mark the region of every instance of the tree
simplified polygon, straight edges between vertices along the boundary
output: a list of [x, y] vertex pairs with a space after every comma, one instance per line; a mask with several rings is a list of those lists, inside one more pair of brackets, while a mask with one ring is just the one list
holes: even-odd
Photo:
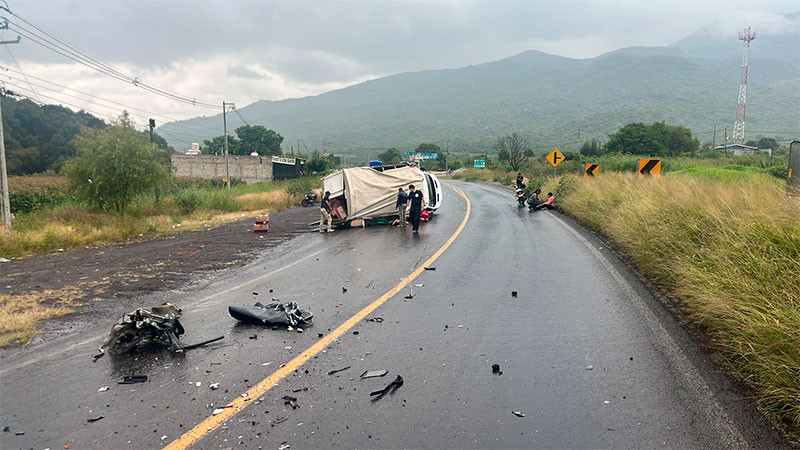
[[[203, 145], [201, 149], [201, 154], [218, 155], [224, 155], [224, 136], [217, 136], [209, 140], [207, 139], [203, 141]], [[229, 154], [238, 154], [239, 141], [236, 137], [228, 136], [228, 142]]]
[[760, 149], [768, 149], [776, 150], [779, 146], [778, 142], [772, 138], [762, 138], [757, 141], [755, 146]]
[[498, 139], [496, 146], [498, 153], [498, 158], [509, 163], [513, 171], [518, 171], [520, 166], [527, 160], [528, 154], [532, 154], [528, 141], [515, 132], [510, 135], [505, 136]]
[[401, 162], [403, 156], [400, 151], [395, 148], [391, 148], [381, 153], [376, 157], [385, 164], [397, 164]]
[[231, 154], [249, 155], [254, 151], [260, 155], [278, 155], [282, 154], [281, 145], [284, 139], [282, 136], [273, 130], [269, 130], [260, 125], [253, 126], [247, 125], [243, 125], [235, 130], [236, 134], [239, 139], [239, 144], [235, 152], [231, 152]]
[[595, 139], [590, 140], [592, 141], [585, 141], [581, 147], [580, 152], [582, 154], [585, 156], [599, 156], [603, 154], [603, 149], [601, 143]]
[[415, 151], [419, 153], [438, 153], [440, 152], [440, 148], [438, 145], [430, 143], [421, 143], [416, 149]]
[[156, 145], [149, 142], [149, 137], [135, 130], [134, 126], [127, 113], [123, 112], [118, 121], [110, 127], [103, 129], [85, 128], [72, 140], [77, 152], [76, 157], [64, 164], [63, 172], [68, 179], [70, 191], [80, 200], [87, 202], [91, 207], [122, 212], [130, 203], [137, 194], [163, 185], [169, 178], [169, 172], [162, 162], [163, 153]]
[[663, 122], [656, 122], [651, 125], [640, 123], [633, 123], [626, 125], [617, 132], [610, 136], [605, 148], [609, 152], [645, 155], [664, 156], [695, 155], [700, 147], [700, 141], [692, 136], [691, 131], [687, 127], [670, 125]]

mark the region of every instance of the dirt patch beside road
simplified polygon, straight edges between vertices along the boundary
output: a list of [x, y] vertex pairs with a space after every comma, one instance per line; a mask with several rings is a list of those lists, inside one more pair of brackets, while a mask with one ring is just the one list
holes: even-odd
[[[307, 225], [318, 217], [318, 209], [311, 207], [280, 211], [270, 215], [270, 231], [266, 233], [252, 233], [253, 218], [249, 216], [245, 219], [216, 227], [176, 234], [145, 241], [100, 247], [93, 247], [58, 253], [39, 255], [0, 264], [0, 347], [17, 342], [26, 343], [30, 338], [47, 330], [59, 335], [58, 330], [69, 329], [69, 323], [76, 315], [97, 314], [117, 308], [119, 300], [129, 299], [144, 293], [174, 288], [187, 281], [192, 273], [218, 270], [241, 265], [253, 258], [259, 251], [311, 230]], [[36, 328], [37, 322], [56, 317], [61, 317], [43, 324]]]

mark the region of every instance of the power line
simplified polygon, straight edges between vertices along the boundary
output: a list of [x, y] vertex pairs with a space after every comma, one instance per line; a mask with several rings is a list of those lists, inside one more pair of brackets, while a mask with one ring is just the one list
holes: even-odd
[[71, 60], [109, 76], [170, 99], [196, 106], [211, 108], [216, 108], [215, 104], [200, 101], [177, 94], [147, 83], [121, 71], [115, 67], [85, 52], [41, 28], [10, 10], [6, 7], [0, 6], [4, 10], [11, 14], [42, 34], [16, 23], [9, 28], [37, 44], [63, 56]]
[[230, 107], [245, 125], [250, 126], [248, 122], [243, 118], [239, 112], [239, 110], [234, 106]]
[[[147, 114], [165, 119], [176, 123], [178, 120], [170, 117], [139, 108], [124, 104], [72, 88], [41, 78], [31, 75], [27, 75], [27, 77], [50, 84], [54, 86], [88, 96], [96, 99], [132, 110], [143, 112]], [[188, 130], [196, 132], [207, 132], [207, 130], [218, 132], [218, 130], [208, 127], [201, 127], [206, 130], [200, 130], [199, 128], [195, 128], [191, 125], [174, 123], [173, 126], [186, 128]], [[92, 102], [92, 101], [68, 94], [47, 86], [34, 83], [32, 85], [80, 100]], [[0, 70], [10, 71], [25, 76], [27, 74], [0, 65]], [[17, 81], [23, 81], [19, 78], [6, 74], [4, 76]], [[99, 105], [107, 107], [106, 105]]]

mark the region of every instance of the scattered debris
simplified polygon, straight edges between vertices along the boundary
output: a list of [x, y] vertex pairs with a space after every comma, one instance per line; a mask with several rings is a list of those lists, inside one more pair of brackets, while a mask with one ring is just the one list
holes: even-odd
[[360, 333], [357, 329], [355, 332], [354, 330], [352, 334], [355, 335], [359, 335]]
[[286, 416], [283, 416], [279, 417], [275, 418], [277, 419], [272, 420], [272, 424], [273, 426], [284, 422], [288, 420], [288, 417]]
[[104, 392], [109, 390], [109, 386], [103, 386], [98, 389], [98, 392]]
[[215, 390], [219, 388], [219, 383], [211, 383], [209, 386], [211, 390]]
[[4, 426], [2, 431], [5, 432], [10, 432], [10, 427], [8, 426]]
[[197, 251], [180, 251], [175, 253], [178, 255], [191, 256], [195, 256], [197, 253]]
[[375, 317], [368, 319], [367, 320], [367, 321], [372, 322], [380, 323], [384, 322], [384, 318], [377, 316], [379, 317]]
[[283, 325], [295, 327], [299, 325], [310, 325], [313, 317], [313, 314], [306, 310], [302, 310], [298, 307], [296, 302], [292, 302], [283, 304], [277, 302], [265, 305], [258, 302], [253, 306], [229, 306], [229, 312], [231, 316], [240, 321], [266, 325]]
[[256, 334], [254, 334], [247, 337], [252, 340], [256, 340], [258, 337], [258, 335]]
[[0, 263], [10, 262], [11, 260], [8, 259], [3, 257], [0, 257]]
[[347, 292], [347, 288], [346, 287], [342, 287], [342, 293], [346, 293]]
[[184, 350], [179, 341], [179, 336], [184, 334], [184, 328], [180, 323], [181, 309], [169, 302], [162, 305], [150, 308], [139, 308], [132, 312], [124, 314], [122, 318], [113, 326], [111, 331], [98, 350], [99, 354], [92, 356], [95, 362], [104, 355], [106, 350], [113, 354], [125, 353], [135, 348], [139, 348], [151, 345], [158, 345], [169, 346], [173, 352], [180, 352]]
[[102, 415], [99, 416], [94, 418], [91, 418], [87, 419], [87, 423], [91, 423], [96, 422], [104, 418], [104, 416]]
[[308, 387], [304, 387], [302, 388], [294, 389], [291, 391], [295, 393], [303, 391], [308, 391]]
[[605, 399], [604, 404], [610, 404], [610, 401], [606, 400]]
[[288, 442], [283, 442], [278, 448], [278, 450], [286, 450], [290, 448], [290, 444], [289, 446]]
[[167, 439], [168, 436], [166, 435], [162, 435], [164, 436], [160, 436], [162, 437], [160, 438], [162, 441]]
[[518, 417], [524, 417], [527, 415], [519, 411], [512, 411], [512, 415], [513, 414]]
[[350, 366], [346, 366], [346, 367], [339, 369], [335, 369], [328, 372], [328, 375], [333, 375], [337, 373], [341, 372], [350, 368]]
[[292, 409], [296, 409], [299, 408], [299, 404], [297, 403], [297, 399], [298, 398], [287, 395], [283, 395], [284, 405], [288, 405], [292, 407]]
[[214, 416], [224, 412], [224, 410], [231, 407], [232, 406], [225, 406], [223, 407], [217, 408], [216, 407], [212, 413]]
[[382, 377], [388, 374], [388, 370], [384, 369], [383, 370], [367, 371], [363, 372], [360, 377], [362, 379], [377, 377]]
[[148, 381], [148, 377], [145, 375], [133, 375], [129, 376], [123, 376], [123, 380], [118, 383], [119, 384], [130, 384], [143, 383]]
[[424, 267], [424, 270], [435, 271], [436, 269], [436, 267]]
[[410, 294], [404, 297], [406, 299], [413, 299], [414, 295], [413, 293]]
[[584, 369], [589, 370], [593, 370], [593, 365], [589, 365]]
[[224, 336], [219, 336], [208, 340], [193, 344], [187, 345], [182, 348], [185, 350], [189, 350], [209, 344], [220, 340], [224, 339]]
[[500, 367], [499, 364], [493, 364], [492, 367], [492, 373], [498, 375], [502, 375], [502, 371], [500, 371]]
[[398, 375], [395, 380], [394, 380], [381, 390], [372, 392], [370, 394], [371, 397], [375, 397], [371, 401], [377, 401], [384, 397], [387, 394], [393, 394], [397, 389], [403, 385], [403, 380], [402, 376]]
[[424, 284], [416, 284], [413, 286], [418, 287], [424, 287]]
[[23, 431], [19, 431], [15, 432], [15, 435], [17, 436], [21, 436], [25, 434], [25, 432]]
[[518, 297], [518, 292], [516, 291], [512, 291], [511, 293], [512, 297]]

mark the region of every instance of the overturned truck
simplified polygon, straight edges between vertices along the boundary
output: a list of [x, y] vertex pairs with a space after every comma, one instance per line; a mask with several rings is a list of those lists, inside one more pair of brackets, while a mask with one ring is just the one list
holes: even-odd
[[343, 169], [325, 177], [322, 181], [323, 191], [330, 192], [331, 213], [333, 217], [334, 223], [361, 226], [368, 220], [388, 219], [396, 217], [397, 211], [396, 205], [398, 189], [402, 188], [407, 192], [410, 184], [423, 191], [427, 204], [425, 209], [431, 214], [440, 208], [442, 198], [440, 185], [437, 176], [411, 166], [382, 166], [377, 168], [363, 167]]

